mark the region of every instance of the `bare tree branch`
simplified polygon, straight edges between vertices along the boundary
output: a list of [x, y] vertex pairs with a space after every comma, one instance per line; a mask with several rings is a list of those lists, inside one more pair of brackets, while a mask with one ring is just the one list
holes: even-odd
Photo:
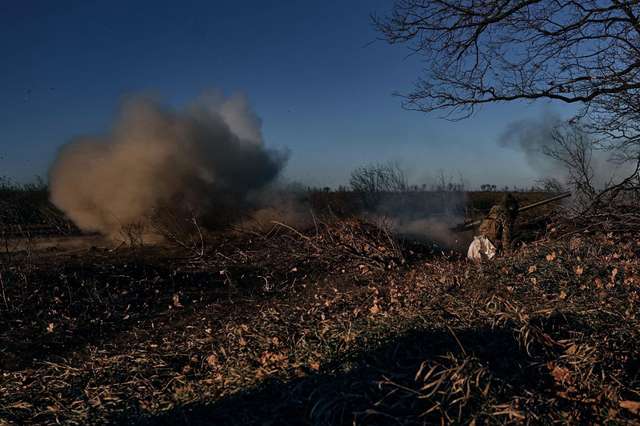
[[634, 147], [631, 158], [637, 157], [640, 128], [640, 0], [397, 0], [391, 13], [385, 17], [373, 17], [374, 24], [386, 41], [392, 44], [403, 44], [425, 59], [425, 72], [417, 81], [413, 91], [404, 95], [406, 108], [427, 112], [442, 111], [445, 118], [456, 120], [471, 116], [477, 107], [484, 104], [520, 100], [550, 99], [584, 106], [579, 116], [589, 122], [593, 130], [601, 133], [620, 146]]

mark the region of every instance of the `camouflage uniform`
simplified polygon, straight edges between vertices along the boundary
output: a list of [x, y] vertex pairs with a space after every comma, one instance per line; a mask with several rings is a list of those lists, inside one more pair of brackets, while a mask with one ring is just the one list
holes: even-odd
[[479, 228], [479, 234], [487, 238], [497, 247], [501, 247], [503, 251], [507, 252], [511, 250], [511, 242], [519, 207], [517, 200], [511, 194], [507, 194], [502, 200], [500, 204], [493, 206], [486, 218], [484, 219]]

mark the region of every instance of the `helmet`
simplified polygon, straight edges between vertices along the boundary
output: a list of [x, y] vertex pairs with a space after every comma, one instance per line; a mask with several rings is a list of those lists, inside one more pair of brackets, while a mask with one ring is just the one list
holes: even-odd
[[514, 196], [510, 193], [507, 193], [502, 196], [501, 204], [509, 214], [516, 215], [519, 209], [519, 205], [518, 202]]

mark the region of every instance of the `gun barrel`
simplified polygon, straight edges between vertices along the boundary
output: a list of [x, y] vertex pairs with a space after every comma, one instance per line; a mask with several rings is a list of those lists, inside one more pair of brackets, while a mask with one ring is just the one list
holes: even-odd
[[[572, 195], [569, 191], [556, 196], [518, 208], [518, 212], [523, 212], [546, 204], [566, 198]], [[483, 219], [478, 220], [464, 224], [454, 229], [460, 230], [469, 229], [479, 225], [482, 223]]]
[[560, 200], [568, 197], [571, 196], [571, 192], [565, 192], [554, 197], [530, 204], [526, 206], [520, 207], [517, 212], [522, 212], [543, 205], [550, 203], [554, 201]]

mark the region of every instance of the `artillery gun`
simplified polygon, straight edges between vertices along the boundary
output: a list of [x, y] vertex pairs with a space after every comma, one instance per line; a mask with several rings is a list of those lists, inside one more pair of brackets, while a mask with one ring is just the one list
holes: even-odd
[[[563, 199], [571, 196], [571, 192], [565, 192], [553, 197], [536, 202], [519, 208], [517, 213], [521, 213], [525, 211]], [[480, 225], [484, 219], [480, 219], [478, 220], [458, 225], [450, 229], [453, 231], [458, 232], [466, 231]]]

